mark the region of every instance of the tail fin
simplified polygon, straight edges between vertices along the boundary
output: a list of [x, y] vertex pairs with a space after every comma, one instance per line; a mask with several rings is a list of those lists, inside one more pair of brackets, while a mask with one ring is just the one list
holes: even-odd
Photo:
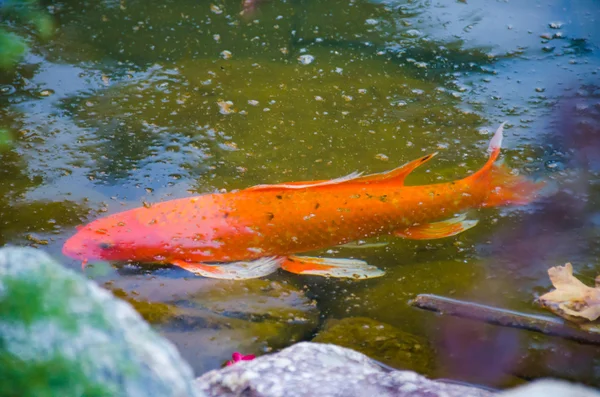
[[489, 207], [511, 205], [524, 205], [530, 203], [535, 199], [546, 184], [545, 182], [535, 182], [523, 176], [513, 175], [507, 167], [501, 164], [494, 164], [500, 153], [503, 135], [503, 128], [506, 123], [502, 123], [491, 140], [488, 150], [490, 155], [485, 165], [479, 170], [467, 178], [474, 185], [485, 185], [488, 195], [481, 206], [485, 207]]

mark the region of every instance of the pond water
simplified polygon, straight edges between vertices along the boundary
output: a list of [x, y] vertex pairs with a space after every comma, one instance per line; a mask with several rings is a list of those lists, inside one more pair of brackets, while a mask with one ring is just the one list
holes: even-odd
[[31, 49], [14, 71], [0, 74], [0, 124], [13, 141], [0, 155], [0, 244], [39, 246], [79, 272], [81, 264], [61, 255], [61, 246], [78, 225], [126, 209], [190, 195], [243, 188], [261, 183], [335, 178], [354, 171], [381, 172], [437, 150], [437, 158], [410, 176], [409, 185], [460, 179], [485, 163], [488, 139], [500, 123], [507, 120], [503, 157], [506, 165], [532, 177], [553, 179], [562, 191], [558, 198], [528, 207], [474, 211], [478, 226], [455, 237], [427, 242], [380, 238], [389, 245], [362, 249], [334, 248], [316, 254], [361, 258], [387, 272], [383, 278], [361, 281], [304, 277], [280, 273], [255, 282], [227, 282], [196, 278], [175, 267], [132, 264], [92, 267], [89, 274], [134, 302], [182, 352], [199, 374], [220, 366], [235, 350], [259, 354], [311, 338], [333, 319], [363, 317], [354, 348], [366, 347], [371, 325], [378, 339], [384, 327], [418, 336], [424, 345], [400, 364], [391, 351], [380, 346], [378, 360], [399, 367], [411, 367], [429, 375], [503, 387], [548, 375], [600, 385], [600, 352], [597, 348], [531, 333], [438, 316], [409, 307], [408, 300], [420, 293], [433, 293], [531, 313], [544, 313], [533, 300], [551, 288], [546, 270], [571, 260], [578, 275], [590, 285], [600, 270], [598, 255], [598, 212], [600, 96], [599, 74], [600, 9], [596, 1], [444, 1], [282, 0], [211, 1], [47, 1], [43, 6], [57, 26], [49, 40], [37, 39], [26, 27], [10, 26], [30, 38]]

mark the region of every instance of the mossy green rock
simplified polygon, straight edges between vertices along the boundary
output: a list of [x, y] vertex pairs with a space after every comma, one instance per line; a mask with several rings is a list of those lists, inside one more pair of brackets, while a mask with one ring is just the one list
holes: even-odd
[[1, 248], [0, 256], [0, 396], [39, 397], [59, 396], [63, 397], [78, 396], [94, 397], [105, 396], [202, 396], [200, 392], [194, 389], [191, 370], [171, 344], [153, 331], [129, 305], [75, 273], [62, 267], [42, 252], [29, 248]]
[[412, 370], [422, 374], [430, 374], [433, 369], [433, 352], [429, 344], [425, 339], [403, 331], [393, 326], [363, 317], [357, 317], [338, 320], [330, 320], [326, 322], [324, 329], [314, 338], [313, 342], [334, 344], [356, 350], [374, 359], [398, 369]]

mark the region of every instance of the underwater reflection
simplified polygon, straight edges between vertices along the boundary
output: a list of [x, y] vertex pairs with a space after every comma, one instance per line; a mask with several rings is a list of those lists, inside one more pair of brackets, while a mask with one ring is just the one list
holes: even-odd
[[[516, 225], [500, 228], [487, 246], [480, 247], [480, 251], [488, 257], [488, 283], [503, 285], [490, 288], [486, 293], [475, 292], [470, 298], [500, 307], [513, 305], [515, 295], [530, 305], [528, 311], [534, 310], [532, 290], [547, 291], [548, 285], [539, 286], [540, 280], [547, 280], [547, 269], [568, 260], [581, 265], [596, 262], [597, 222], [599, 215], [598, 188], [600, 165], [600, 100], [598, 87], [584, 86], [555, 106], [556, 119], [549, 128], [544, 145], [546, 151], [545, 172], [554, 170], [555, 193], [532, 205], [530, 211], [521, 215], [521, 221]], [[474, 376], [480, 381], [498, 384], [514, 376], [525, 379], [547, 376], [555, 376], [595, 384], [594, 373], [597, 369], [599, 349], [549, 337], [541, 337], [532, 342], [528, 333], [517, 330], [484, 325], [469, 320], [444, 318], [440, 333], [445, 364], [459, 377]], [[512, 280], [496, 281], [501, 270], [508, 272]], [[597, 275], [597, 267], [587, 266], [591, 275]], [[514, 279], [519, 279], [519, 286], [514, 285]]]

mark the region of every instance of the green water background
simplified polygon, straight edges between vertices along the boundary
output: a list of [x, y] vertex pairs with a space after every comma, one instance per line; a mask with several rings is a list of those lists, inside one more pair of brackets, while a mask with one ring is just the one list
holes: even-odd
[[[489, 136], [502, 121], [508, 121], [503, 157], [509, 166], [533, 177], [559, 178], [565, 165], [547, 142], [557, 127], [556, 103], [568, 96], [583, 97], [591, 108], [598, 107], [600, 93], [594, 85], [598, 71], [599, 7], [595, 1], [411, 1], [377, 2], [339, 0], [256, 1], [254, 10], [243, 13], [240, 1], [121, 1], [47, 1], [39, 8], [50, 15], [55, 28], [50, 38], [40, 37], [32, 27], [6, 19], [4, 26], [28, 39], [30, 49], [15, 69], [0, 74], [0, 125], [10, 142], [0, 154], [0, 244], [34, 245], [48, 251], [76, 270], [80, 264], [61, 256], [60, 248], [78, 225], [105, 215], [149, 203], [226, 189], [238, 189], [260, 183], [335, 178], [354, 171], [381, 172], [433, 151], [440, 152], [437, 158], [409, 177], [410, 185], [461, 178], [484, 164]], [[497, 233], [517, 229], [531, 208], [475, 211], [470, 215], [480, 220], [479, 226], [454, 238], [417, 242], [384, 237], [388, 247], [359, 250], [333, 248], [319, 254], [358, 257], [387, 271], [385, 278], [363, 282], [309, 278], [278, 274], [271, 277], [302, 289], [317, 302], [322, 319], [362, 316], [385, 322], [405, 331], [425, 336], [437, 348], [438, 375], [494, 384], [547, 375], [599, 384], [597, 349], [531, 334], [438, 317], [408, 307], [406, 302], [418, 293], [435, 293], [530, 312], [539, 312], [532, 299], [551, 288], [545, 270], [571, 260], [584, 281], [591, 282], [599, 270], [596, 242], [597, 197], [587, 197], [592, 228], [552, 240], [578, 249], [558, 250], [529, 268], [495, 260], [488, 248]], [[185, 284], [184, 273], [178, 269], [145, 267], [134, 271], [156, 272]], [[194, 367], [204, 372], [228, 357], [198, 357]], [[592, 172], [589, 182], [594, 192], [598, 175]]]

